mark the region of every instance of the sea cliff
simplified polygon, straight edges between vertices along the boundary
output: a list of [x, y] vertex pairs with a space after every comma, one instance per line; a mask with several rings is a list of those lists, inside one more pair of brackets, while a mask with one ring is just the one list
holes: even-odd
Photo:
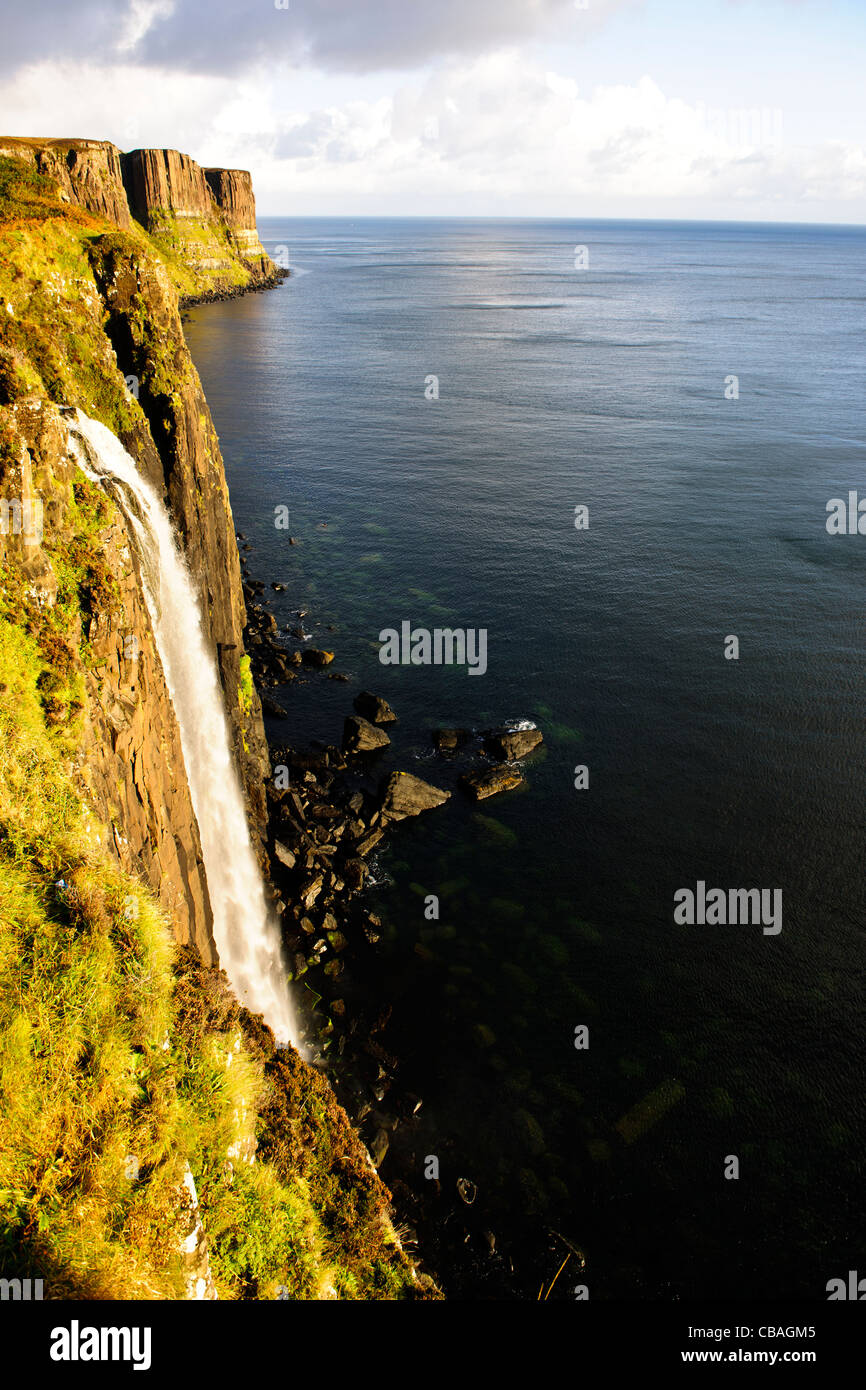
[[243, 643], [246, 614], [230, 503], [216, 431], [184, 339], [179, 310], [182, 302], [276, 285], [281, 277], [259, 243], [250, 175], [242, 171], [205, 169], [175, 150], [122, 153], [108, 142], [4, 139], [0, 144], [0, 706], [5, 750], [0, 786], [0, 1117], [7, 1140], [0, 1166], [0, 1264], [5, 1275], [45, 1277], [48, 1297], [430, 1297], [396, 1239], [386, 1192], [324, 1078], [289, 1049], [276, 1051], [268, 1030], [237, 1004], [219, 970], [199, 835], [175, 716], [143, 595], [139, 559], [115, 504], [69, 458], [67, 414], [74, 407], [111, 429], [166, 502], [199, 593], [205, 634], [218, 664], [234, 755], [245, 792], [251, 835], [265, 866], [267, 745]]

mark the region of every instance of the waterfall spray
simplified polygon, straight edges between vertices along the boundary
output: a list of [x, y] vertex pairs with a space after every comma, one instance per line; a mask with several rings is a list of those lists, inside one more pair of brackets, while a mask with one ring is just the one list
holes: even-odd
[[175, 537], [166, 508], [151, 485], [140, 476], [135, 463], [111, 431], [77, 411], [69, 426], [71, 452], [82, 471], [109, 491], [120, 508], [139, 557], [145, 598], [179, 729], [193, 806], [197, 818], [212, 910], [214, 937], [221, 962], [240, 1001], [255, 1013], [262, 1013], [279, 1043], [299, 1043], [290, 1000], [277, 923], [268, 911], [261, 874], [253, 852], [239, 778], [232, 755], [216, 662], [204, 638], [199, 599]]

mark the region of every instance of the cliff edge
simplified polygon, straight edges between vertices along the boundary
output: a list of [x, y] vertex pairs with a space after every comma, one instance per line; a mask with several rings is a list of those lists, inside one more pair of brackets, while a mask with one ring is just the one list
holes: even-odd
[[171, 149], [137, 149], [125, 154], [110, 142], [78, 139], [74, 140], [0, 137], [0, 158], [19, 160], [57, 187], [59, 200], [79, 207], [125, 231], [137, 223], [151, 238], [167, 261], [182, 300], [198, 300], [273, 285], [285, 274], [270, 260], [258, 237], [252, 180], [248, 170], [202, 168], [190, 156]]

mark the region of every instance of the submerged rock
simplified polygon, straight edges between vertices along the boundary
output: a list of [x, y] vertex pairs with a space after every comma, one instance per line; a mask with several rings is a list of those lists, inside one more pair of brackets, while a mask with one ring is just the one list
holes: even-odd
[[396, 722], [397, 717], [387, 701], [368, 691], [361, 691], [354, 700], [354, 707], [360, 715], [375, 725]]
[[493, 731], [486, 736], [484, 743], [485, 749], [491, 756], [504, 761], [514, 761], [526, 756], [543, 742], [543, 735], [539, 729], [528, 729], [510, 730], [504, 729]]
[[494, 768], [472, 772], [463, 775], [460, 780], [464, 789], [477, 800], [483, 800], [498, 793], [514, 789], [521, 785], [524, 779], [518, 769], [508, 765], [503, 765]]
[[469, 737], [468, 731], [463, 729], [444, 728], [433, 730], [432, 739], [434, 746], [440, 751], [451, 751], [465, 743]]
[[372, 751], [389, 746], [390, 740], [386, 734], [361, 716], [348, 716], [345, 721], [343, 739], [343, 750], [352, 753]]
[[384, 787], [381, 801], [383, 821], [396, 821], [417, 815], [426, 810], [434, 808], [442, 804], [450, 798], [451, 793], [435, 787], [408, 773], [399, 771], [391, 774]]

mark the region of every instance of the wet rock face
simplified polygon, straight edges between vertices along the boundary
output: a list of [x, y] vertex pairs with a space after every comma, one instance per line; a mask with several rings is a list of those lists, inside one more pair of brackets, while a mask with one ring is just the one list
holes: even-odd
[[165, 493], [184, 548], [189, 567], [199, 586], [205, 630], [217, 658], [234, 750], [246, 792], [254, 831], [263, 843], [267, 819], [263, 784], [269, 767], [258, 694], [253, 689], [246, 713], [240, 695], [246, 614], [235, 532], [219, 444], [204, 393], [184, 340], [175, 292], [157, 262], [114, 247], [109, 239], [106, 249], [97, 241], [92, 251], [96, 283], [109, 314], [107, 328], [122, 371], [134, 373], [139, 381], [139, 401], [150, 430], [121, 440], [153, 484]]
[[[195, 947], [206, 962], [213, 964], [212, 915], [177, 723], [143, 597], [140, 578], [122, 519], [115, 513], [94, 544], [116, 587], [110, 608], [98, 603], [82, 609], [79, 628], [69, 636], [75, 648], [86, 640], [90, 657], [83, 671], [86, 692], [83, 734], [78, 762], [79, 791], [110, 831], [105, 848], [126, 870], [144, 877], [171, 919], [178, 941]], [[19, 495], [32, 489], [44, 501], [44, 545], [25, 545], [21, 535], [0, 536], [0, 559], [26, 576], [37, 602], [50, 603], [57, 586], [51, 557], [77, 538], [69, 507], [72, 485], [81, 476], [67, 451], [66, 425], [57, 407], [32, 399], [0, 411], [0, 495]]]

